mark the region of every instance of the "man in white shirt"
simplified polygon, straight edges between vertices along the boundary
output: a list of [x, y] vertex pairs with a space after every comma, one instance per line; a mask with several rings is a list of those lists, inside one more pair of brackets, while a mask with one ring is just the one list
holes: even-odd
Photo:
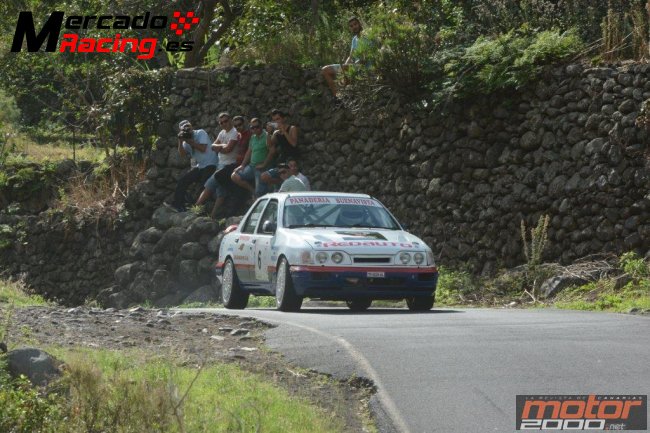
[[184, 157], [189, 156], [193, 161], [193, 165], [190, 170], [179, 179], [174, 194], [174, 198], [171, 206], [179, 211], [184, 211], [186, 203], [186, 193], [189, 186], [195, 183], [203, 183], [210, 177], [217, 167], [218, 161], [218, 155], [210, 149], [210, 139], [206, 131], [202, 129], [194, 130], [192, 124], [188, 120], [184, 120], [179, 123], [178, 146], [177, 144], [179, 154]]
[[219, 133], [211, 148], [214, 153], [219, 155], [219, 162], [216, 170], [212, 176], [205, 182], [204, 187], [205, 187], [195, 205], [201, 205], [212, 196], [215, 195], [215, 204], [212, 211], [213, 218], [217, 211], [223, 204], [228, 193], [232, 188], [231, 174], [237, 166], [238, 156], [237, 151], [239, 134], [233, 123], [232, 119], [229, 113], [223, 112], [218, 115], [219, 123], [222, 129]]
[[305, 175], [301, 173], [297, 160], [293, 158], [288, 158], [287, 163], [290, 174], [296, 176], [304, 185], [307, 191], [311, 190], [310, 183], [308, 179]]
[[280, 176], [283, 181], [280, 187], [279, 192], [295, 192], [306, 191], [308, 190], [303, 182], [296, 176], [291, 174], [288, 164], [282, 163], [277, 165], [278, 172]]

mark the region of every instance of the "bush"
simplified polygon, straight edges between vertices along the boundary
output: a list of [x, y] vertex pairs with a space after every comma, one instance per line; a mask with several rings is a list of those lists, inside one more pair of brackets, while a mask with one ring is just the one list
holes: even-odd
[[535, 79], [546, 65], [566, 59], [582, 50], [584, 45], [574, 30], [561, 33], [557, 30], [552, 30], [535, 33], [526, 25], [520, 28], [495, 37], [487, 37], [481, 36], [457, 59], [448, 63], [445, 68], [448, 79], [439, 96], [450, 97], [466, 97], [477, 94], [488, 94], [499, 90], [522, 87]]

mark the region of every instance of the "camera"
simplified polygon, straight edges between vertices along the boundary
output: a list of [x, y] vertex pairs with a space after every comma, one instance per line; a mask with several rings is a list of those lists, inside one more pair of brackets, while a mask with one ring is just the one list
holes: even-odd
[[193, 132], [190, 127], [185, 126], [178, 134], [178, 137], [182, 139], [189, 139], [193, 138]]

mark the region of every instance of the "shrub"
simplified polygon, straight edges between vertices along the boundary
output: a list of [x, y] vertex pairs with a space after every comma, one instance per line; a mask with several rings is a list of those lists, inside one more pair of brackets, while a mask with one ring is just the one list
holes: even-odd
[[568, 58], [583, 49], [584, 45], [575, 31], [560, 32], [556, 30], [552, 30], [535, 33], [527, 25], [494, 37], [480, 36], [460, 57], [446, 64], [445, 69], [449, 80], [441, 90], [441, 97], [465, 97], [477, 94], [487, 94], [507, 88], [518, 88], [527, 84], [537, 77], [545, 65]]

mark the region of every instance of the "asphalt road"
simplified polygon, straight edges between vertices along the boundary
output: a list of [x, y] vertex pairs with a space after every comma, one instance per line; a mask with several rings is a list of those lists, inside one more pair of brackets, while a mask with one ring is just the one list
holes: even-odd
[[427, 313], [411, 313], [406, 310], [372, 309], [365, 313], [352, 313], [344, 309], [305, 309], [300, 313], [282, 313], [274, 310], [248, 309], [243, 311], [211, 310], [253, 317], [280, 325], [267, 333], [267, 344], [299, 365], [339, 376], [359, 375], [372, 379], [378, 388], [376, 409], [381, 430], [409, 433], [434, 432], [457, 433], [515, 432], [515, 395], [523, 394], [650, 394], [650, 317], [617, 314], [548, 310], [437, 309]]

